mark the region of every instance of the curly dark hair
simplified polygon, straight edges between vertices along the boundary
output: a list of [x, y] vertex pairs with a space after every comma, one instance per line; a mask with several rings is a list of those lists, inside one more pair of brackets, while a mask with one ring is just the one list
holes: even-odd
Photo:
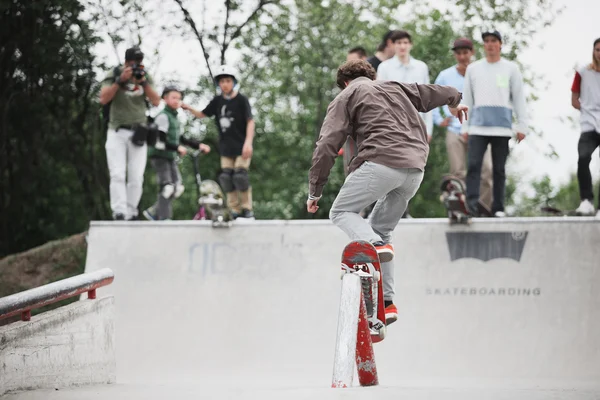
[[338, 68], [337, 75], [337, 86], [343, 90], [346, 86], [346, 82], [353, 80], [359, 77], [366, 77], [374, 81], [376, 77], [376, 71], [369, 62], [362, 60], [351, 60], [343, 64]]

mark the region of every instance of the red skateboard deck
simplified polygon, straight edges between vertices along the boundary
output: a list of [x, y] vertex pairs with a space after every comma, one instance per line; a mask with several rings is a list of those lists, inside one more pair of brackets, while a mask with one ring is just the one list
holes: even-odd
[[371, 333], [372, 341], [376, 343], [383, 340], [386, 334], [385, 317], [385, 311], [383, 295], [383, 282], [379, 258], [375, 247], [370, 243], [366, 241], [351, 241], [344, 249], [342, 256], [342, 272], [349, 273], [355, 272], [360, 274], [363, 287], [364, 300], [367, 311]]

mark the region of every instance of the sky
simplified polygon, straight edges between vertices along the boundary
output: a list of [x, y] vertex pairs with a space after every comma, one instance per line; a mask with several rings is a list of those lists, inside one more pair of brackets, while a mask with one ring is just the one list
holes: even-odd
[[[555, 183], [563, 183], [569, 180], [570, 175], [576, 173], [577, 165], [577, 143], [580, 135], [579, 112], [572, 108], [570, 90], [574, 75], [574, 69], [590, 63], [594, 39], [600, 38], [600, 0], [569, 0], [557, 3], [566, 6], [563, 13], [557, 19], [554, 24], [537, 35], [534, 45], [522, 54], [522, 61], [544, 75], [549, 84], [547, 89], [539, 94], [540, 99], [530, 106], [532, 124], [540, 129], [544, 134], [544, 139], [553, 145], [559, 156], [559, 160], [550, 160], [542, 155], [533, 143], [526, 141], [515, 147], [511, 158], [518, 161], [511, 166], [511, 172], [517, 170], [524, 175], [533, 177], [548, 174]], [[597, 149], [592, 158], [591, 170], [596, 180], [600, 174], [600, 162]], [[561, 122], [560, 118], [571, 116], [575, 119], [575, 126], [569, 121]], [[532, 138], [532, 142], [540, 139]]]
[[[565, 184], [576, 171], [577, 165], [577, 143], [579, 136], [579, 112], [571, 107], [571, 94], [570, 89], [574, 74], [574, 68], [583, 66], [591, 61], [593, 41], [600, 36], [600, 0], [555, 0], [558, 7], [565, 7], [563, 12], [552, 25], [539, 32], [530, 48], [523, 52], [520, 59], [524, 65], [534, 69], [546, 79], [547, 87], [537, 93], [539, 100], [529, 105], [531, 124], [544, 134], [542, 139], [531, 135], [520, 144], [511, 143], [511, 154], [507, 166], [509, 174], [520, 177], [521, 182], [525, 183], [545, 175], [549, 175], [554, 184]], [[160, 82], [174, 75], [183, 85], [192, 86], [206, 70], [198, 42], [180, 37], [162, 39], [160, 47], [160, 62], [150, 67], [157, 81]], [[597, 150], [593, 155], [591, 169], [595, 180], [600, 177], [600, 160]], [[111, 59], [115, 58], [113, 48], [105, 44], [97, 47], [98, 54]], [[544, 156], [549, 147], [544, 142], [551, 143], [558, 155], [554, 160]], [[521, 192], [527, 191], [528, 185], [523, 185]], [[205, 15], [209, 18], [211, 12], [210, 8]], [[195, 107], [199, 108], [204, 105], [198, 103]], [[189, 3], [192, 8], [198, 3]], [[572, 116], [573, 122], [566, 119]], [[235, 55], [227, 57], [235, 59]]]

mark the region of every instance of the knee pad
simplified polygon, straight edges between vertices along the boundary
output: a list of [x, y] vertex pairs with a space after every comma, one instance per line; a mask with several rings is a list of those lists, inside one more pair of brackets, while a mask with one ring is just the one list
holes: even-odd
[[223, 191], [227, 193], [234, 191], [233, 176], [234, 170], [229, 168], [223, 168], [223, 169], [219, 176], [219, 182]]
[[163, 186], [161, 190], [161, 196], [167, 199], [171, 198], [175, 191], [175, 186], [172, 184], [167, 184]]
[[248, 172], [246, 169], [239, 168], [234, 171], [233, 176], [233, 184], [236, 190], [242, 191], [243, 192], [248, 190], [250, 186]]
[[175, 187], [174, 193], [174, 197], [177, 198], [178, 198], [184, 193], [185, 187], [181, 184], [177, 184]]

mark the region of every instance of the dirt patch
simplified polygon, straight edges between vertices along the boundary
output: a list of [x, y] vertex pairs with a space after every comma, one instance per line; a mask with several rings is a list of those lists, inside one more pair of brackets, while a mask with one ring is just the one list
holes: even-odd
[[87, 231], [64, 239], [50, 242], [25, 252], [12, 255], [0, 259], [0, 297], [5, 296], [76, 275], [84, 272], [87, 244], [86, 237]]

